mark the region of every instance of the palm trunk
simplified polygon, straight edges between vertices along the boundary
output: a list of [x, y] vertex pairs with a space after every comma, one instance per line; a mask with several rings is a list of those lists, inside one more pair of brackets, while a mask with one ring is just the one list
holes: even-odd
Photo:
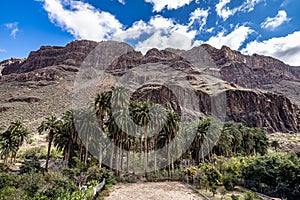
[[168, 159], [167, 157], [168, 163], [168, 179], [170, 179], [171, 175], [171, 168], [170, 164], [171, 166], [170, 159], [170, 146], [171, 138], [172, 137], [168, 136], [168, 142], [167, 146], [168, 144], [167, 149], [167, 155]]
[[102, 161], [103, 157], [102, 159], [103, 154], [102, 156], [103, 152], [103, 148], [101, 142], [99, 144], [99, 168], [103, 167], [102, 166]]
[[171, 158], [171, 178], [173, 178], [173, 175], [175, 172], [174, 159], [172, 155]]
[[116, 174], [119, 175], [119, 158], [120, 152], [119, 154], [120, 150], [119, 145], [116, 146], [119, 148], [117, 148], [115, 160], [115, 166]]
[[86, 148], [85, 157], [84, 163], [86, 166], [87, 163], [89, 151], [89, 142], [87, 138], [86, 146], [85, 150]]
[[157, 163], [156, 156], [156, 152], [157, 148], [156, 150], [157, 146], [156, 147], [157, 143], [157, 138], [156, 137], [158, 136], [155, 136], [154, 143], [154, 172], [156, 176], [157, 172]]
[[134, 160], [132, 162], [132, 167], [134, 177], [135, 175], [135, 157], [136, 149], [135, 136], [133, 139], [133, 153], [132, 158], [133, 156], [132, 160]]
[[126, 153], [127, 160], [126, 163], [126, 173], [130, 172], [129, 171], [130, 155], [130, 153], [129, 148]]
[[142, 141], [142, 137], [140, 137], [140, 162], [142, 165], [143, 161], [143, 156], [142, 151], [143, 153], [143, 149], [142, 146], [143, 148]]
[[148, 177], [148, 151], [147, 153], [148, 149], [147, 150], [148, 146], [147, 139], [147, 134], [145, 131], [144, 147], [145, 145], [144, 150], [144, 163], [145, 167], [144, 165], [146, 180]]
[[80, 146], [79, 159], [81, 163], [82, 161], [83, 148], [82, 141], [80, 141]]
[[68, 146], [68, 150], [67, 150], [66, 154], [65, 167], [67, 167], [69, 163], [70, 157], [71, 148], [72, 144]]
[[111, 171], [113, 168], [113, 164], [114, 150], [114, 145], [115, 147], [114, 143], [114, 139], [112, 139], [111, 144], [112, 145], [111, 149], [110, 162], [110, 167]]
[[52, 142], [54, 134], [55, 133], [51, 132], [49, 134], [49, 139], [48, 146], [47, 155], [46, 159], [45, 170], [48, 171], [48, 164], [50, 156]]

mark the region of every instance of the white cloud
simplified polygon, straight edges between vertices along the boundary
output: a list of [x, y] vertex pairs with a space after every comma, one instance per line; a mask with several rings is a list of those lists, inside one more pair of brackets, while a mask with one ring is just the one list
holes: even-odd
[[291, 65], [300, 66], [300, 31], [298, 31], [283, 37], [272, 38], [264, 41], [259, 42], [257, 41], [253, 41], [248, 44], [247, 44], [246, 48], [242, 50], [243, 53], [248, 54], [253, 54], [255, 53], [263, 55], [271, 56], [279, 59]]
[[249, 12], [253, 11], [255, 6], [263, 0], [246, 0], [242, 5], [231, 9], [229, 7], [225, 6], [231, 2], [231, 0], [220, 0], [218, 4], [217, 3], [215, 7], [216, 9], [217, 15], [223, 19], [224, 21], [228, 19], [231, 16], [238, 12]]
[[10, 30], [11, 32], [10, 31], [10, 36], [13, 36], [11, 37], [16, 38], [16, 35], [19, 31], [18, 26], [18, 22], [12, 22], [14, 23], [9, 23], [5, 24], [6, 28]]
[[5, 49], [1, 49], [0, 47], [0, 53], [4, 53], [7, 52]]
[[278, 27], [285, 22], [291, 21], [289, 20], [291, 19], [287, 17], [287, 15], [286, 11], [282, 10], [280, 10], [274, 18], [267, 17], [265, 21], [261, 24], [261, 27], [267, 29], [274, 29]]
[[241, 5], [243, 6], [239, 7], [239, 10], [245, 12], [249, 12], [253, 11], [255, 6], [263, 0], [247, 0]]
[[[147, 46], [143, 50], [144, 53], [147, 48], [154, 47], [161, 48], [172, 47], [186, 49], [191, 47], [193, 40], [197, 34], [197, 30], [190, 30], [189, 25], [183, 25], [176, 23], [173, 19], [165, 18], [159, 15], [154, 16], [147, 22], [142, 21], [142, 20], [134, 22], [132, 26], [125, 30], [122, 25], [114, 16], [109, 13], [98, 10], [89, 4], [83, 2], [72, 0], [44, 0], [44, 9], [48, 12], [49, 18], [53, 23], [72, 34], [75, 38], [84, 39], [96, 40], [111, 39], [125, 41], [132, 40], [136, 40], [136, 48], [142, 50], [143, 45]], [[206, 23], [206, 11], [198, 10], [191, 15], [191, 21], [201, 20], [202, 24]]]
[[80, 1], [70, 0], [44, 0], [44, 8], [48, 13], [49, 19], [58, 26], [72, 34], [76, 38], [82, 39], [101, 40], [111, 38], [115, 34], [122, 31], [123, 26], [114, 16], [107, 12], [100, 11], [89, 4]]
[[248, 35], [254, 31], [250, 28], [245, 26], [238, 26], [240, 27], [236, 27], [236, 29], [230, 33], [226, 35], [225, 36], [225, 32], [223, 31], [212, 37], [206, 42], [204, 43], [207, 43], [217, 48], [221, 48], [224, 44], [225, 45], [235, 50], [238, 50], [246, 39], [247, 39]]
[[214, 31], [214, 27], [211, 27], [211, 28], [204, 30], [208, 33], [212, 33]]
[[138, 42], [138, 43], [135, 48], [138, 50], [142, 51], [144, 53], [148, 50], [152, 48], [165, 49], [165, 48], [186, 49], [186, 50], [191, 48], [193, 44], [192, 43], [192, 39], [185, 36], [177, 32], [174, 32], [168, 33], [161, 29], [157, 30], [149, 37], [146, 40]]
[[144, 1], [153, 4], [153, 11], [159, 12], [163, 10], [165, 7], [169, 10], [173, 9], [177, 9], [186, 5], [190, 4], [193, 0], [146, 0]]
[[225, 6], [229, 3], [230, 3], [230, 0], [220, 0], [218, 4], [215, 5], [216, 9], [217, 15], [225, 20], [229, 18], [231, 16], [235, 14], [238, 10], [238, 8], [230, 9], [228, 9], [230, 8]]
[[[191, 48], [193, 44], [193, 40], [197, 34], [197, 30], [190, 30], [189, 25], [183, 25], [176, 23], [173, 19], [165, 18], [159, 15], [156, 15], [149, 20], [149, 22], [139, 21], [135, 22], [131, 27], [126, 30], [121, 33], [123, 34], [116, 35], [113, 39], [125, 41], [129, 39], [132, 39], [137, 41], [135, 48], [143, 52], [144, 53], [151, 48], [163, 49], [168, 47], [172, 48], [187, 49]], [[146, 37], [140, 37], [146, 34]]]
[[191, 26], [196, 22], [198, 22], [200, 26], [199, 28], [199, 32], [200, 30], [201, 32], [206, 24], [209, 13], [209, 9], [207, 10], [202, 9], [198, 8], [191, 13], [190, 14], [189, 22], [189, 26]]
[[125, 0], [118, 0], [118, 2], [124, 5], [125, 5]]

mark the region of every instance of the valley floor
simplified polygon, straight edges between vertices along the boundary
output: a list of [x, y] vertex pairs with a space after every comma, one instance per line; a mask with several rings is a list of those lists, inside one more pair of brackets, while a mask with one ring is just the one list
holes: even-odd
[[117, 199], [122, 200], [169, 200], [173, 199], [188, 200], [201, 200], [205, 199], [195, 192], [185, 184], [178, 182], [157, 182], [159, 183], [151, 182], [146, 183], [122, 184], [114, 185], [110, 190], [110, 195], [104, 199], [107, 200], [113, 200]]

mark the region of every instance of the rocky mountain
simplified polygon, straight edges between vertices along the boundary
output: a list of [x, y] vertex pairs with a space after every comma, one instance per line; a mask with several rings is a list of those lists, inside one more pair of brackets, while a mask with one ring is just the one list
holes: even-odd
[[[144, 55], [125, 43], [111, 42], [103, 42], [99, 43], [85, 40], [71, 42], [64, 47], [44, 46], [38, 50], [30, 53], [27, 59], [12, 59], [0, 62], [0, 67], [2, 75], [0, 81], [0, 115], [0, 125], [7, 126], [8, 122], [15, 119], [21, 119], [27, 121], [34, 128], [38, 125], [42, 118], [52, 113], [60, 113], [70, 108], [71, 104], [74, 85], [74, 81], [78, 75], [84, 62], [89, 66], [88, 57], [92, 55], [100, 62], [91, 64], [96, 66], [101, 65], [110, 76], [105, 77], [106, 81], [99, 86], [103, 88], [121, 81], [134, 89], [131, 98], [139, 100], [147, 100], [161, 104], [178, 112], [182, 112], [180, 101], [193, 106], [199, 111], [199, 117], [213, 115], [215, 108], [223, 104], [224, 120], [231, 120], [244, 123], [249, 126], [263, 128], [269, 132], [299, 132], [300, 128], [299, 104], [300, 80], [300, 67], [290, 66], [274, 58], [257, 55], [250, 56], [244, 55], [227, 47], [217, 49], [205, 44], [187, 51], [172, 49], [159, 50], [151, 49]], [[197, 99], [182, 100], [178, 95], [182, 96], [185, 89], [192, 90]], [[176, 94], [169, 88], [184, 88]], [[100, 55], [96, 55], [93, 50], [98, 48]], [[160, 80], [167, 80], [170, 82], [160, 82]], [[220, 98], [220, 93], [224, 99]]]

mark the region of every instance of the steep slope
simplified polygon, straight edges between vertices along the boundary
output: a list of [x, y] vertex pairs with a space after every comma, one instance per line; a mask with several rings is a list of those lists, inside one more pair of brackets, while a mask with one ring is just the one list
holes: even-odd
[[194, 65], [202, 68], [207, 73], [211, 75], [216, 76], [228, 82], [244, 87], [244, 88], [259, 89], [270, 91], [281, 94], [288, 97], [294, 103], [300, 106], [300, 101], [299, 97], [300, 93], [300, 67], [288, 65], [277, 59], [270, 57], [255, 54], [251, 56], [241, 54], [240, 52], [232, 50], [224, 45], [220, 50], [206, 44], [200, 45], [202, 46], [192, 48], [191, 50], [185, 51], [170, 49], [169, 50], [178, 54], [190, 61]]
[[[280, 131], [281, 132], [295, 132], [299, 131], [299, 108], [294, 104], [285, 96], [271, 92], [257, 91], [253, 89], [246, 89], [235, 84], [226, 82], [216, 79], [210, 81], [207, 77], [206, 71], [211, 69], [205, 67], [206, 58], [201, 57], [206, 54], [193, 54], [193, 58], [199, 58], [197, 64], [201, 63], [202, 67], [196, 67], [189, 61], [180, 56], [179, 52], [164, 50], [160, 51], [156, 49], [150, 49], [144, 57], [140, 52], [131, 52], [120, 57], [110, 66], [108, 72], [120, 76], [126, 73], [132, 73], [135, 75], [129, 75], [127, 84], [138, 85], [132, 88], [139, 88], [133, 95], [133, 99], [146, 100], [161, 104], [180, 113], [180, 107], [178, 104], [178, 98], [165, 86], [159, 83], [145, 84], [145, 78], [151, 83], [151, 79], [156, 80], [158, 74], [164, 74], [165, 70], [161, 70], [159, 66], [151, 73], [146, 73], [149, 71], [141, 69], [137, 70], [134, 68], [140, 66], [144, 67], [154, 65], [159, 63], [170, 67], [175, 70], [180, 71], [180, 75], [178, 75], [178, 79], [176, 84], [183, 88], [191, 86], [195, 92], [199, 99], [199, 109], [202, 114], [207, 115], [212, 114], [213, 95], [224, 92], [226, 95], [226, 119], [227, 121], [232, 120], [237, 122], [241, 122], [251, 127], [260, 127], [270, 132]], [[170, 79], [170, 73], [165, 76], [159, 75], [159, 79]], [[259, 58], [256, 62], [260, 63], [265, 62]], [[188, 86], [182, 83], [186, 80], [189, 82]], [[217, 88], [211, 86], [220, 84]], [[187, 56], [190, 52], [184, 52]], [[295, 80], [298, 78], [295, 74]], [[182, 79], [179, 76], [184, 76]]]
[[[300, 88], [300, 72], [299, 68], [286, 65], [282, 62], [272, 58], [258, 55], [246, 56], [236, 51], [232, 51], [227, 46], [219, 50], [207, 45], [202, 45], [187, 51], [170, 49], [163, 50], [151, 49], [144, 55], [125, 43], [109, 42], [104, 42], [106, 50], [101, 51], [101, 58], [110, 56], [109, 50], [116, 47], [125, 53], [120, 56], [111, 58], [112, 63], [101, 63], [108, 73], [115, 77], [106, 76], [106, 82], [101, 85], [102, 89], [121, 81], [135, 89], [132, 94], [132, 99], [147, 100], [161, 104], [180, 113], [183, 109], [180, 104], [183, 93], [176, 94], [169, 88], [180, 88], [192, 90], [198, 99], [188, 99], [183, 103], [193, 105], [198, 111], [199, 117], [207, 116], [212, 114], [212, 110], [221, 105], [214, 105], [216, 99], [215, 95], [223, 94], [221, 113], [225, 119], [244, 123], [249, 126], [263, 128], [270, 132], [298, 132], [300, 128], [299, 108], [294, 103], [296, 93], [288, 94], [276, 90], [275, 85], [285, 82], [288, 87], [291, 83], [299, 83], [289, 89], [297, 92], [298, 85]], [[32, 125], [33, 131], [42, 119], [52, 113], [60, 114], [71, 107], [72, 94], [75, 80], [82, 63], [86, 58], [100, 43], [83, 40], [71, 42], [64, 47], [42, 47], [37, 51], [31, 52], [28, 58], [24, 60], [13, 59], [1, 62], [0, 65], [3, 69], [0, 81], [0, 114], [0, 125], [5, 126], [11, 121], [17, 119], [25, 120]], [[37, 101], [14, 101], [19, 99], [40, 99]], [[174, 81], [167, 84], [160, 81], [165, 79]], [[191, 108], [188, 112], [194, 112]], [[171, 72], [176, 74], [171, 76]]]

